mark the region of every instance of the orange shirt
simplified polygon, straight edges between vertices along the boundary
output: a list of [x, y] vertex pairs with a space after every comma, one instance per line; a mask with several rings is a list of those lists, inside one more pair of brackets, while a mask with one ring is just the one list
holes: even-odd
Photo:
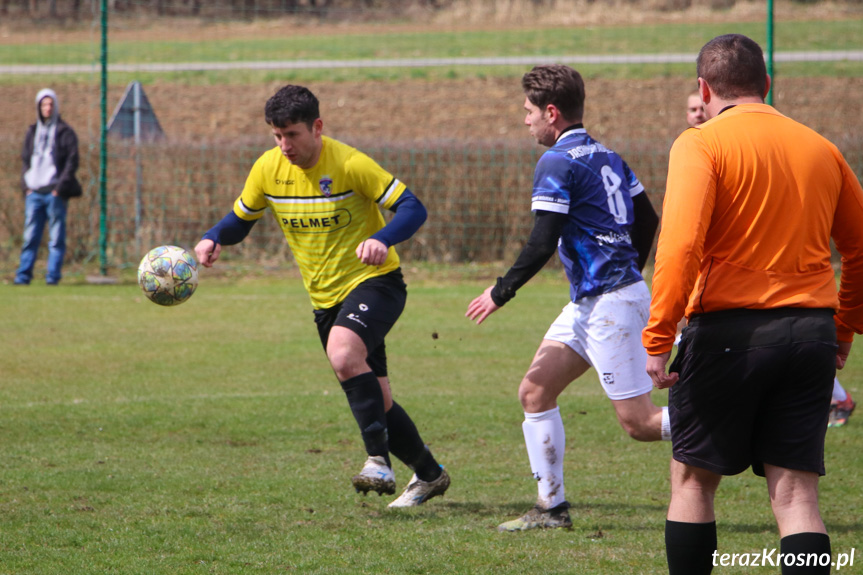
[[[686, 130], [672, 145], [652, 289], [651, 316], [641, 338], [650, 355], [671, 351], [679, 317], [734, 308], [766, 309], [783, 307], [830, 308], [837, 310], [837, 328], [840, 341], [852, 341], [853, 332], [863, 333], [863, 188], [837, 148], [822, 136], [764, 104], [743, 104], [729, 109], [698, 127]], [[830, 236], [842, 256], [842, 274], [838, 293], [831, 259]]]

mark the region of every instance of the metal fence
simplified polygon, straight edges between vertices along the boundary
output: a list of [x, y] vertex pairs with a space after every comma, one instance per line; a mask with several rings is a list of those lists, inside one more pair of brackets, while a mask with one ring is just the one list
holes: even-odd
[[[70, 202], [68, 270], [81, 275], [103, 266], [113, 270], [133, 266], [151, 246], [170, 243], [191, 247], [229, 209], [255, 159], [272, 144], [263, 120], [263, 103], [280, 86], [291, 82], [309, 86], [320, 97], [326, 134], [361, 148], [407, 184], [428, 206], [431, 217], [417, 236], [399, 248], [405, 259], [452, 263], [495, 261], [511, 257], [526, 238], [532, 222], [529, 203], [533, 167], [540, 152], [524, 128], [520, 76], [535, 64], [562, 61], [580, 70], [587, 80], [586, 127], [593, 135], [622, 154], [647, 187], [656, 207], [661, 208], [668, 149], [684, 126], [685, 100], [695, 86], [694, 56], [706, 40], [725, 32], [741, 32], [767, 45], [769, 11], [773, 12], [774, 105], [782, 112], [815, 128], [834, 141], [863, 178], [863, 116], [857, 95], [863, 87], [863, 2], [772, 2], [621, 0], [614, 2], [568, 0], [398, 2], [377, 0], [107, 1], [104, 14], [98, 2], [29, 1], [0, 4], [0, 277], [9, 278], [16, 264], [23, 224], [23, 204], [20, 193], [20, 149], [26, 127], [35, 120], [34, 95], [46, 85], [58, 92], [63, 116], [79, 133], [85, 197]], [[109, 137], [100, 163], [102, 114], [116, 112], [132, 81], [139, 82], [165, 137], [155, 140]], [[228, 261], [252, 261], [278, 267], [291, 266], [291, 257], [276, 223], [265, 218], [244, 244], [227, 252]], [[105, 32], [105, 93], [101, 93], [103, 23]]]

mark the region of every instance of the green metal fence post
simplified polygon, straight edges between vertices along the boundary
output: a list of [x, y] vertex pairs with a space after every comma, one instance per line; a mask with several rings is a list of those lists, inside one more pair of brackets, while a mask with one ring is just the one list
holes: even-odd
[[107, 64], [107, 56], [108, 52], [107, 35], [108, 19], [107, 0], [101, 0], [101, 52], [100, 56], [101, 64], [100, 113], [100, 152], [99, 201], [100, 213], [99, 236], [99, 250], [100, 272], [102, 276], [107, 276], [107, 172]]
[[[766, 59], [767, 72], [772, 81], [775, 81], [773, 62], [774, 64], [774, 11], [773, 0], [767, 0], [766, 31], [767, 52]], [[773, 83], [771, 83], [771, 87], [766, 98], [766, 103], [773, 106]]]

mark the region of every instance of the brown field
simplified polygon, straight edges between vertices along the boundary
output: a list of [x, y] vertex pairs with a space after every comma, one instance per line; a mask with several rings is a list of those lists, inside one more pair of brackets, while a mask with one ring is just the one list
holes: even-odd
[[[327, 133], [335, 138], [367, 144], [410, 146], [444, 140], [465, 142], [488, 141], [524, 142], [527, 135], [523, 127], [522, 96], [517, 79], [490, 78], [457, 80], [431, 83], [426, 81], [318, 83], [310, 86], [320, 99]], [[263, 120], [263, 103], [281, 84], [262, 85], [185, 86], [172, 84], [147, 85], [144, 89], [170, 141], [213, 145], [258, 143], [269, 134]], [[695, 81], [678, 78], [661, 78], [645, 80], [588, 80], [585, 124], [592, 133], [614, 145], [626, 140], [654, 139], [669, 140], [685, 128], [684, 108], [686, 96]], [[842, 139], [850, 121], [859, 119], [859, 101], [851, 97], [863, 87], [863, 78], [780, 78], [774, 95], [776, 108], [834, 139]], [[56, 87], [64, 118], [76, 128], [82, 141], [93, 145], [98, 139], [99, 88], [87, 85], [60, 85]], [[35, 118], [34, 96], [43, 85], [0, 86], [0, 141], [18, 141]], [[112, 86], [109, 90], [109, 114], [122, 95], [125, 86]]]

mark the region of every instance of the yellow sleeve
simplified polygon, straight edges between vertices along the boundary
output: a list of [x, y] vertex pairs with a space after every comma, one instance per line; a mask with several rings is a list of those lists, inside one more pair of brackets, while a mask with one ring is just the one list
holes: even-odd
[[268, 207], [264, 190], [265, 180], [263, 176], [267, 155], [265, 154], [260, 157], [255, 163], [249, 173], [243, 190], [240, 196], [235, 202], [233, 208], [234, 213], [240, 218], [244, 220], [251, 221], [259, 219], [263, 216]]
[[356, 192], [376, 203], [382, 208], [389, 209], [399, 198], [406, 188], [404, 184], [366, 155], [360, 152], [355, 152], [346, 162], [346, 172], [351, 188]]

